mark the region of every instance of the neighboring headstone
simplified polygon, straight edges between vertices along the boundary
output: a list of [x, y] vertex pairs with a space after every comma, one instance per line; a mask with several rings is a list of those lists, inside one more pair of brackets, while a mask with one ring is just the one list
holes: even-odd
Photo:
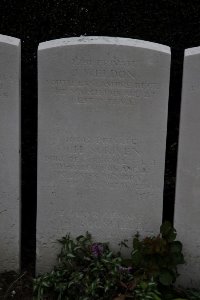
[[180, 283], [187, 285], [199, 287], [200, 281], [200, 197], [200, 47], [196, 48], [192, 48], [185, 51], [183, 82], [182, 96], [181, 115], [180, 130], [179, 145], [176, 192], [175, 211], [175, 221], [174, 225], [178, 233], [178, 237], [183, 243], [183, 250], [187, 264], [183, 267], [180, 268]]
[[20, 221], [19, 217], [20, 213], [20, 152], [19, 154], [20, 148], [20, 40], [7, 36], [0, 35], [0, 142], [0, 223], [0, 272], [7, 270], [19, 270], [20, 243], [19, 239], [20, 233]]
[[123, 38], [101, 37], [81, 37], [49, 41], [39, 45], [39, 98], [38, 151], [38, 189], [37, 222], [37, 272], [49, 270], [55, 262], [57, 250], [57, 239], [70, 232], [73, 237], [89, 231], [94, 237], [96, 241], [110, 241], [113, 247], [126, 238], [131, 239], [138, 229], [142, 234], [157, 233], [162, 220], [164, 170], [170, 65], [170, 49], [165, 46], [149, 42]]

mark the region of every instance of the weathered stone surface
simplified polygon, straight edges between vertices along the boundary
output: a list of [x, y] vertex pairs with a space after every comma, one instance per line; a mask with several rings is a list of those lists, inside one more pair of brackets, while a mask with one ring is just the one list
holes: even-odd
[[187, 263], [185, 266], [180, 268], [181, 277], [180, 278], [180, 282], [186, 285], [199, 287], [200, 279], [200, 205], [200, 46], [185, 50], [183, 83], [182, 96], [181, 115], [180, 130], [179, 145], [176, 192], [175, 213], [175, 227], [178, 233], [178, 238], [183, 242], [185, 258]]
[[143, 235], [152, 232], [157, 233], [162, 219], [163, 189], [168, 97], [170, 65], [170, 51], [168, 47], [161, 45], [143, 41], [120, 38], [104, 37], [82, 37], [50, 41], [39, 45], [39, 85], [38, 162], [38, 201], [37, 224], [37, 272], [49, 270], [55, 261], [57, 250], [56, 240], [69, 232], [74, 236], [90, 231], [97, 241], [110, 241], [113, 248], [124, 238], [130, 238], [139, 230]]
[[0, 147], [0, 272], [7, 270], [19, 270], [19, 249], [20, 221], [19, 216], [20, 205], [19, 201], [20, 195], [20, 160], [19, 156], [20, 144], [20, 73], [20, 40], [7, 36], [0, 35], [0, 142], [1, 140]]

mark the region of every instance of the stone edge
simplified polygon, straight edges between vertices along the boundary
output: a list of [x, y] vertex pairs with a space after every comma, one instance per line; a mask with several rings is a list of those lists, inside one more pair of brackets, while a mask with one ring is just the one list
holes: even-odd
[[193, 55], [197, 55], [200, 54], [200, 46], [198, 47], [196, 47], [185, 49], [185, 57]]
[[94, 36], [82, 36], [78, 37], [64, 38], [52, 40], [40, 43], [37, 51], [44, 50], [51, 48], [67, 46], [75, 45], [94, 44], [112, 45], [131, 46], [139, 48], [142, 48], [161, 52], [169, 54], [171, 54], [170, 47], [160, 44], [152, 42], [141, 40], [126, 38], [116, 37]]
[[3, 43], [15, 46], [20, 46], [20, 39], [14, 37], [3, 35], [0, 34], [0, 43]]

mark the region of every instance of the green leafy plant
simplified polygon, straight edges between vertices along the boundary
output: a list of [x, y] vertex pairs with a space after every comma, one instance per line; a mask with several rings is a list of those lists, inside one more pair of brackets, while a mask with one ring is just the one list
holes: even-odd
[[43, 275], [36, 279], [34, 285], [35, 299], [39, 300], [42, 299], [49, 294], [54, 295], [55, 299], [61, 300], [76, 299], [82, 300], [97, 299], [111, 299], [118, 293], [119, 287], [126, 289], [126, 283], [133, 279], [130, 268], [122, 266], [122, 259], [120, 254], [116, 255], [109, 248], [107, 244], [101, 243], [93, 243], [91, 236], [88, 232], [85, 236], [79, 236], [74, 240], [68, 235], [61, 240], [60, 241], [62, 247], [61, 252], [58, 258], [59, 260], [58, 265], [52, 272]]
[[137, 269], [138, 276], [140, 276], [148, 280], [152, 278], [157, 281], [161, 284], [166, 286], [170, 285], [175, 282], [178, 275], [177, 269], [177, 265], [185, 263], [182, 252], [182, 246], [181, 242], [175, 240], [176, 238], [176, 232], [169, 222], [166, 222], [161, 225], [160, 232], [159, 236], [147, 237], [141, 240], [138, 233], [133, 240], [133, 246], [132, 257], [133, 267]]
[[187, 299], [190, 300], [200, 300], [200, 290], [192, 289], [187, 289], [186, 291]]
[[153, 281], [141, 281], [136, 287], [134, 292], [136, 300], [161, 300], [161, 295], [157, 288], [157, 284]]
[[[95, 243], [89, 233], [80, 236], [74, 239], [68, 235], [64, 237], [59, 241], [61, 245], [61, 251], [58, 257], [58, 265], [50, 272], [40, 276], [34, 281], [34, 295], [36, 300], [54, 299], [61, 300], [124, 300], [128, 299], [141, 300], [149, 299], [150, 300], [191, 300], [198, 299], [194, 291], [187, 294], [178, 291], [173, 285], [178, 275], [177, 269], [177, 265], [184, 263], [182, 251], [182, 244], [176, 240], [176, 232], [169, 222], [166, 222], [161, 225], [159, 235], [140, 239], [138, 233], [133, 240], [133, 250], [129, 259], [123, 259], [120, 252], [114, 253], [111, 251], [107, 243]], [[122, 241], [119, 246], [127, 247], [126, 241]]]

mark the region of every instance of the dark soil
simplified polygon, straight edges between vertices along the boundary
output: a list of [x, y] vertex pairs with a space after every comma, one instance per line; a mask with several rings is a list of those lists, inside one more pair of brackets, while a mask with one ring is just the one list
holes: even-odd
[[32, 300], [33, 298], [33, 291], [32, 286], [33, 286], [32, 282], [33, 282], [32, 278], [29, 274], [25, 273], [19, 274], [16, 273], [11, 271], [12, 272], [7, 272], [0, 274], [0, 299], [3, 300], [8, 300], [12, 299], [19, 300]]
[[[33, 277], [29, 274], [25, 272], [21, 274], [18, 274], [12, 271], [8, 272], [2, 273], [0, 275], [0, 300], [33, 300]], [[175, 290], [173, 294], [176, 299], [182, 299], [182, 298], [186, 299], [184, 290], [177, 290], [179, 289]], [[121, 293], [112, 300], [125, 300], [124, 296]], [[43, 300], [55, 300], [55, 297], [54, 297], [50, 295], [44, 297]], [[129, 298], [130, 297], [125, 298], [128, 300]], [[171, 299], [173, 298], [168, 298]], [[200, 298], [195, 298], [198, 299]]]

